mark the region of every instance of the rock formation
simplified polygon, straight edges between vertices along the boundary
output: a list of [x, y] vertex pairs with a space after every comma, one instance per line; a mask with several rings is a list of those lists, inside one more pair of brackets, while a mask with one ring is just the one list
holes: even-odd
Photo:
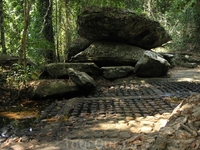
[[73, 62], [93, 62], [95, 63], [99, 66], [103, 66], [122, 65], [130, 65], [134, 66], [139, 60], [143, 54], [143, 53], [145, 50], [139, 47], [129, 45], [120, 43], [110, 42], [96, 42], [94, 43], [93, 43], [87, 48], [83, 51], [79, 53], [72, 57], [70, 61]]
[[165, 30], [159, 23], [148, 18], [144, 15], [139, 15], [133, 12], [125, 10], [121, 10], [110, 8], [105, 7], [101, 8], [97, 7], [89, 7], [84, 10], [78, 17], [77, 23], [78, 25], [78, 32], [80, 36], [94, 41], [102, 41], [100, 40], [109, 41], [114, 41], [123, 42], [132, 45], [141, 47], [145, 49], [149, 49], [157, 47], [167, 42], [171, 39], [169, 35]]
[[[67, 93], [72, 89], [72, 93], [75, 91], [84, 92], [89, 92], [94, 90], [96, 86], [95, 80], [91, 77], [97, 77], [101, 76], [107, 79], [112, 80], [132, 75], [139, 77], [161, 77], [166, 74], [170, 66], [167, 60], [166, 60], [160, 55], [154, 52], [149, 49], [157, 47], [171, 40], [169, 35], [159, 23], [147, 18], [143, 15], [139, 15], [133, 12], [129, 11], [110, 8], [106, 8], [88, 7], [78, 17], [77, 22], [79, 38], [73, 42], [66, 53], [67, 54], [66, 58], [67, 62], [63, 63], [54, 63], [46, 65], [43, 72], [40, 77], [40, 78], [45, 80], [35, 85], [31, 92], [37, 97], [48, 97], [53, 93], [56, 95]], [[54, 81], [45, 79], [57, 79]], [[44, 85], [45, 81], [47, 85]]]
[[99, 76], [101, 73], [100, 68], [95, 64], [91, 62], [92, 63], [74, 63], [70, 62], [72, 63], [54, 63], [48, 64], [45, 66], [43, 71], [41, 75], [40, 74], [40, 79], [44, 79], [48, 78], [53, 79], [65, 79], [69, 77], [68, 73], [68, 69], [71, 68], [73, 68], [79, 71], [83, 71], [92, 76]]

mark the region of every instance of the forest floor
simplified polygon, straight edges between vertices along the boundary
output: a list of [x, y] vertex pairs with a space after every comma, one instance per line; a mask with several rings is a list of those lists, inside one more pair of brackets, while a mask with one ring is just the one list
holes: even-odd
[[[127, 78], [113, 82], [109, 82], [109, 86], [100, 86], [97, 93], [85, 98], [81, 97], [68, 100], [64, 100], [56, 102], [46, 102], [42, 104], [25, 99], [23, 101], [24, 107], [22, 108], [30, 109], [30, 105], [37, 107], [43, 107], [40, 109], [45, 109], [43, 113], [48, 113], [48, 116], [39, 116], [39, 120], [37, 125], [31, 129], [29, 128], [22, 133], [15, 137], [9, 138], [1, 142], [0, 149], [26, 150], [24, 149], [35, 150], [60, 150], [71, 149], [69, 150], [88, 149], [94, 150], [101, 149], [116, 149], [121, 141], [125, 141], [129, 144], [134, 141], [141, 142], [141, 133], [147, 134], [152, 137], [157, 133], [159, 129], [165, 125], [171, 114], [171, 113], [181, 101], [181, 97], [176, 97], [177, 92], [181, 96], [190, 96], [192, 94], [196, 94], [200, 91], [193, 91], [193, 89], [200, 87], [200, 68], [188, 69], [189, 68], [175, 67], [177, 68], [170, 69], [168, 77], [164, 78], [150, 79], [137, 79], [140, 83], [133, 81], [133, 78]], [[9, 98], [13, 100], [12, 103], [6, 103], [12, 106], [19, 104], [19, 99], [14, 99], [14, 95], [8, 91], [0, 93], [2, 102]], [[135, 144], [130, 147], [123, 145], [118, 149], [136, 149]], [[125, 108], [130, 107], [134, 108], [134, 117], [130, 116], [132, 115], [130, 110]], [[98, 116], [91, 116], [92, 111], [96, 111], [98, 107]], [[137, 92], [135, 93], [125, 93], [131, 88]], [[164, 88], [165, 95], [163, 98], [162, 91], [158, 88]], [[108, 108], [111, 103], [115, 106], [116, 109]], [[77, 112], [79, 113], [78, 117], [72, 115]], [[188, 94], [187, 88], [190, 88], [191, 93]], [[91, 112], [84, 113], [85, 108]], [[6, 108], [0, 107], [1, 111]], [[139, 96], [138, 95], [136, 88], [138, 88]], [[160, 82], [165, 83], [160, 86]], [[117, 91], [122, 87], [122, 91]], [[147, 108], [152, 111], [146, 111]], [[31, 126], [29, 123], [26, 127]], [[170, 103], [166, 103], [166, 101], [170, 101]], [[29, 103], [29, 107], [25, 105]], [[116, 106], [118, 105], [123, 107], [123, 108]], [[136, 102], [140, 99], [139, 103]], [[120, 114], [116, 115], [119, 111]], [[121, 115], [122, 112], [125, 116]], [[158, 96], [160, 93], [162, 96]], [[154, 101], [155, 99], [160, 101]], [[32, 110], [33, 113], [36, 110]], [[70, 118], [68, 115], [70, 112]]]

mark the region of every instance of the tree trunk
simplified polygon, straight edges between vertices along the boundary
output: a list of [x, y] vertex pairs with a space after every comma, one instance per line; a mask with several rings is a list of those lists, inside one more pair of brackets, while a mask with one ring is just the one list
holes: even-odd
[[60, 62], [59, 49], [59, 34], [60, 32], [59, 33], [60, 29], [59, 31], [60, 22], [61, 18], [60, 20], [60, 14], [61, 8], [57, 5], [59, 5], [58, 1], [56, 0], [56, 48], [55, 52], [56, 52], [55, 56], [56, 58], [56, 62]]
[[43, 23], [41, 33], [43, 34], [44, 38], [45, 41], [46, 39], [46, 50], [44, 50], [47, 59], [47, 63], [50, 63], [55, 61], [55, 50], [54, 35], [52, 23], [52, 11], [53, 9], [52, 4], [52, 0], [39, 0], [38, 6], [39, 8], [39, 12], [42, 19], [43, 17]]
[[27, 6], [27, 2], [28, 1], [24, 0], [24, 28], [21, 41], [21, 47], [19, 51], [19, 63], [21, 66], [24, 62], [24, 66], [26, 67], [26, 40], [28, 29], [29, 22], [30, 18], [30, 11], [32, 4], [32, 0], [30, 0], [29, 4], [28, 5], [28, 9]]
[[2, 53], [5, 54], [6, 54], [6, 48], [5, 39], [4, 24], [4, 13], [3, 6], [3, 2], [4, 1], [0, 0], [0, 28], [1, 34], [0, 32], [1, 36], [1, 41], [0, 39], [1, 42], [0, 43], [2, 46]]
[[200, 18], [200, 0], [196, 0], [198, 9], [197, 13], [199, 14], [197, 16], [199, 17], [195, 19], [196, 21], [196, 33], [199, 33], [197, 34], [198, 36], [197, 35], [197, 40], [198, 42], [200, 38], [199, 34], [200, 32], [200, 22], [199, 24]]

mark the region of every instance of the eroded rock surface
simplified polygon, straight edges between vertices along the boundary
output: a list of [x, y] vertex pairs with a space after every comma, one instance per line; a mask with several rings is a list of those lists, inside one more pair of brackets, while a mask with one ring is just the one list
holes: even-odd
[[80, 90], [78, 86], [73, 82], [69, 80], [65, 80], [59, 79], [61, 80], [57, 80], [53, 79], [55, 80], [42, 80], [34, 81], [30, 83], [31, 87], [30, 92], [30, 97], [35, 99], [38, 98], [38, 99], [47, 98], [52, 97], [50, 98], [56, 97], [58, 98], [62, 96], [63, 97], [69, 97]]
[[80, 37], [78, 38], [72, 43], [68, 49], [67, 54], [67, 59], [70, 60], [72, 56], [73, 56], [86, 49], [92, 42], [84, 38]]
[[84, 91], [90, 92], [94, 90], [96, 86], [96, 84], [93, 78], [88, 75], [87, 73], [74, 70], [73, 68], [69, 68], [68, 71], [69, 76], [72, 81], [74, 82]]
[[78, 25], [78, 32], [82, 37], [93, 40], [98, 41], [104, 40], [111, 41], [118, 41], [141, 47], [147, 49], [149, 49], [160, 46], [165, 43], [171, 40], [170, 36], [165, 30], [159, 23], [148, 18], [143, 15], [139, 15], [133, 12], [125, 10], [122, 10], [104, 7], [103, 8], [95, 7], [87, 7], [78, 17], [77, 23]]
[[143, 55], [144, 49], [138, 47], [120, 43], [110, 42], [96, 42], [92, 44], [87, 48], [87, 49], [79, 53], [73, 57], [72, 57], [71, 61], [74, 62], [93, 62], [97, 64], [99, 66], [103, 66], [122, 65], [129, 65], [134, 66], [141, 57]]
[[167, 73], [169, 69], [170, 65], [167, 60], [162, 57], [161, 55], [151, 51], [145, 51], [143, 56], [137, 63], [134, 69], [134, 73], [135, 72], [137, 76], [142, 77], [161, 77], [167, 74]]
[[103, 73], [103, 77], [107, 78], [108, 79], [113, 79], [122, 78], [128, 76], [129, 74], [133, 74], [134, 67], [130, 66], [112, 66], [108, 67], [101, 67], [101, 69]]
[[73, 63], [69, 62], [71, 63], [55, 63], [47, 64], [44, 68], [44, 70], [40, 77], [41, 78], [49, 78], [53, 79], [60, 78], [68, 78], [68, 70], [69, 68], [73, 68], [79, 71], [83, 71], [89, 74], [90, 75], [97, 76], [101, 74], [100, 68], [95, 64], [91, 62], [89, 63]]

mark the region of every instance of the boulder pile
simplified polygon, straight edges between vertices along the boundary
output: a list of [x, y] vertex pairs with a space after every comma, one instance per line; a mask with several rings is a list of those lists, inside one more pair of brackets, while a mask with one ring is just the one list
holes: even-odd
[[[161, 25], [157, 22], [150, 19], [143, 15], [139, 15], [133, 12], [129, 11], [110, 8], [105, 7], [103, 8], [93, 7], [89, 7], [84, 10], [78, 17], [77, 24], [78, 28], [78, 32], [81, 37], [76, 40], [68, 50], [68, 58], [67, 56], [69, 62], [91, 62], [95, 63], [99, 68], [103, 67], [105, 71], [105, 67], [109, 67], [106, 70], [110, 69], [110, 67], [118, 66], [125, 66], [136, 67], [133, 70], [137, 77], [160, 77], [165, 76], [170, 66], [169, 62], [161, 55], [150, 50], [153, 48], [158, 47], [167, 42], [171, 39], [169, 35]], [[118, 67], [118, 72], [120, 75], [120, 71]], [[115, 70], [114, 74], [118, 73]]]
[[[109, 80], [112, 80], [132, 75], [139, 77], [161, 77], [166, 75], [170, 66], [169, 62], [161, 55], [152, 51], [151, 48], [158, 47], [171, 40], [170, 36], [158, 22], [150, 19], [143, 15], [139, 15], [131, 11], [115, 9], [106, 7], [101, 8], [97, 7], [90, 7], [83, 10], [81, 14], [79, 15], [77, 20], [78, 32], [80, 36], [77, 40], [74, 41], [67, 51], [67, 63], [54, 63], [46, 65], [40, 79], [46, 80], [49, 79], [59, 79], [70, 80], [70, 82], [74, 82], [78, 89], [90, 89], [86, 92], [90, 92], [95, 89], [96, 84], [92, 77], [97, 77], [101, 76]], [[46, 96], [32, 93], [33, 97], [46, 97]], [[39, 86], [43, 86], [45, 84], [38, 84]]]

